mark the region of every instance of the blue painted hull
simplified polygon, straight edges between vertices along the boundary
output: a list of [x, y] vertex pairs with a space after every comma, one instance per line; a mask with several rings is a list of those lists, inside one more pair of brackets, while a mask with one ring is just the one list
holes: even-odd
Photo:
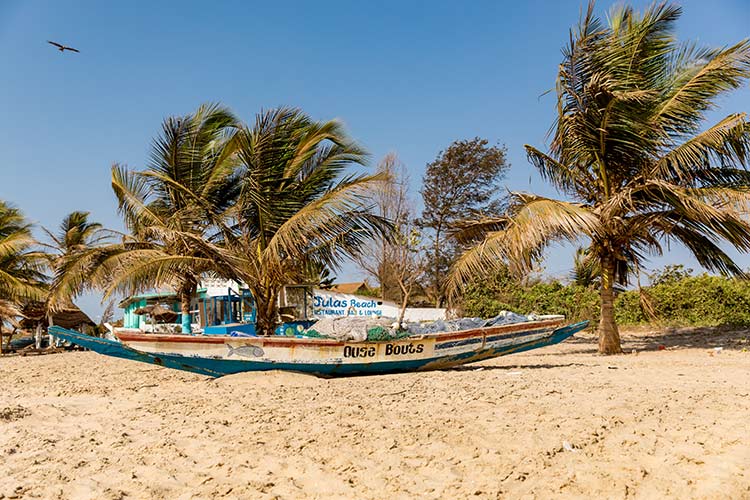
[[136, 350], [116, 341], [93, 337], [59, 327], [50, 327], [50, 333], [80, 346], [105, 355], [138, 361], [215, 377], [249, 371], [281, 370], [307, 373], [325, 377], [394, 373], [443, 369], [560, 343], [586, 327], [589, 322], [581, 322], [553, 330], [542, 338], [500, 347], [472, 350], [455, 354], [418, 359], [406, 359], [395, 361], [383, 361], [364, 363], [342, 363], [290, 362], [262, 360], [231, 359], [182, 355], [171, 353], [152, 353]]

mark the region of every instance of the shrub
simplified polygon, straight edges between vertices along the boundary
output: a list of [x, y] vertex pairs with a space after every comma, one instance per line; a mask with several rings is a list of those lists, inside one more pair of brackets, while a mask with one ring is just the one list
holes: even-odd
[[510, 278], [506, 271], [496, 276], [491, 277], [482, 283], [475, 284], [469, 287], [463, 297], [462, 314], [469, 316], [492, 317], [502, 310], [509, 310], [525, 314], [561, 314], [572, 320], [598, 319], [599, 295], [597, 290], [574, 285], [567, 286], [555, 280], [538, 282], [530, 285], [524, 285]]
[[[706, 274], [692, 276], [681, 266], [669, 266], [654, 274], [654, 285], [643, 289], [653, 307], [656, 322], [676, 326], [750, 325], [750, 281]], [[470, 286], [464, 295], [462, 307], [464, 315], [471, 316], [490, 317], [505, 309], [525, 314], [563, 314], [571, 321], [588, 319], [595, 323], [599, 315], [599, 293], [597, 289], [583, 287], [579, 285], [566, 285], [556, 280], [545, 281], [524, 285], [510, 278], [506, 271], [479, 283]], [[642, 310], [639, 291], [629, 290], [618, 293], [615, 303], [616, 321], [621, 325], [632, 325], [648, 323], [653, 320]]]

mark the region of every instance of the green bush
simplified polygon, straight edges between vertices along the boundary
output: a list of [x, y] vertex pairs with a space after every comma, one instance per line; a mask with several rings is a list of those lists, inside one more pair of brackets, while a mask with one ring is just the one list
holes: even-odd
[[513, 280], [504, 272], [483, 282], [470, 286], [464, 295], [462, 304], [463, 314], [469, 316], [492, 317], [502, 310], [509, 310], [525, 314], [561, 314], [572, 320], [598, 319], [599, 293], [595, 290], [573, 285], [567, 286], [557, 281], [544, 281], [524, 286]]
[[[615, 302], [616, 321], [621, 325], [633, 325], [654, 322], [678, 326], [750, 325], [750, 281], [705, 274], [692, 277], [680, 267], [671, 266], [655, 274], [658, 278], [655, 285], [644, 288], [644, 292], [654, 311], [655, 318], [651, 318], [643, 310], [639, 292], [631, 290], [618, 293]], [[588, 319], [595, 323], [599, 315], [599, 289], [564, 284], [555, 280], [523, 285], [511, 279], [506, 271], [469, 287], [463, 298], [463, 314], [469, 316], [490, 317], [505, 309], [525, 314], [562, 314], [572, 321]]]
[[[662, 282], [646, 289], [654, 307], [657, 320], [666, 324], [683, 325], [750, 325], [750, 281], [703, 274], [702, 275], [685, 277], [681, 279]], [[619, 308], [630, 313], [625, 317], [633, 323], [641, 323], [649, 321], [642, 313], [639, 317], [633, 313], [633, 306], [625, 307], [618, 302]]]
[[615, 319], [617, 323], [622, 325], [647, 323], [649, 320], [646, 314], [641, 307], [640, 300], [640, 295], [638, 291], [627, 291], [618, 293], [615, 302]]

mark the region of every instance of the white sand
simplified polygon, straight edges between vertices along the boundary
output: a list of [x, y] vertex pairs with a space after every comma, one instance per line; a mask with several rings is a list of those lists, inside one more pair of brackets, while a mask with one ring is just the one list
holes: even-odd
[[[650, 339], [643, 333], [626, 336], [626, 349], [645, 349], [637, 355], [602, 357], [594, 355], [594, 339], [589, 333], [560, 346], [510, 356], [451, 371], [327, 380], [286, 373], [243, 374], [216, 380], [197, 375], [86, 353], [0, 358], [0, 465], [0, 498], [351, 498], [535, 498], [591, 496], [613, 498], [750, 498], [750, 352], [744, 352], [743, 332], [710, 333], [700, 331]], [[711, 347], [724, 346], [718, 355]]]

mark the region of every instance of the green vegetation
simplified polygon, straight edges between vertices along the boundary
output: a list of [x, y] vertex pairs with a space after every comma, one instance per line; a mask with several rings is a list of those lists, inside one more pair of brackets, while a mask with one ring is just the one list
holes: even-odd
[[21, 314], [21, 307], [24, 302], [35, 300], [43, 300], [46, 294], [46, 277], [43, 272], [45, 261], [44, 254], [35, 249], [35, 242], [31, 233], [31, 225], [26, 219], [20, 210], [0, 200], [0, 354], [3, 350], [3, 328], [6, 323], [14, 324], [16, 320]]
[[482, 283], [473, 283], [467, 286], [462, 298], [463, 314], [468, 316], [491, 317], [495, 315], [501, 310], [508, 310], [525, 314], [531, 313], [540, 314], [562, 314], [571, 320], [598, 320], [598, 291], [593, 287], [586, 287], [574, 284], [566, 285], [556, 280], [540, 280], [530, 283], [522, 283], [512, 277], [507, 268], [501, 268], [497, 273], [482, 280]]
[[[614, 306], [616, 322], [623, 325], [657, 324], [667, 326], [689, 326], [750, 325], [750, 280], [703, 274], [694, 276], [680, 265], [668, 266], [651, 276], [652, 284], [642, 290], [653, 311], [653, 318], [643, 310], [641, 295], [637, 290], [622, 291], [616, 294]], [[599, 320], [599, 292], [595, 286], [584, 287], [574, 283], [567, 285], [555, 280], [522, 284], [513, 279], [507, 271], [501, 271], [481, 284], [472, 284], [467, 287], [464, 297], [464, 313], [471, 316], [489, 317], [504, 309], [525, 313], [550, 314], [562, 314], [571, 320], [590, 320], [596, 324]]]
[[644, 290], [654, 310], [655, 318], [651, 319], [640, 307], [638, 292], [630, 291], [620, 294], [617, 298], [615, 306], [617, 320], [625, 324], [642, 324], [654, 322], [664, 325], [687, 326], [750, 325], [750, 280], [709, 275], [704, 273], [696, 276], [686, 276], [676, 279], [660, 282]]

